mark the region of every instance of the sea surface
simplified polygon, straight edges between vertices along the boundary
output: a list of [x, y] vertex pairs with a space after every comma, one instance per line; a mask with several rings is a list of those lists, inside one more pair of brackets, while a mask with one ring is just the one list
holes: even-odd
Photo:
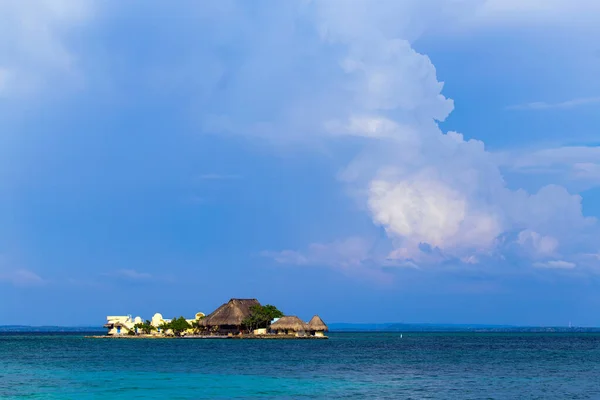
[[82, 333], [64, 334], [0, 334], [0, 399], [214, 399], [225, 398], [248, 399], [272, 398], [293, 399], [351, 398], [390, 399], [600, 399], [600, 334], [503, 334], [419, 333], [332, 333], [329, 340], [266, 340], [88, 339]]

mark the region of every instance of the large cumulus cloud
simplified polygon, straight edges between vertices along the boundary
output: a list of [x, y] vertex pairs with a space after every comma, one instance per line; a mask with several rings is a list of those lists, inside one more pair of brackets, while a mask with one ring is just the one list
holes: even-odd
[[[312, 113], [310, 106], [306, 107], [301, 129], [339, 140], [347, 135], [363, 138], [363, 150], [341, 175], [342, 181], [352, 186], [375, 224], [383, 227], [395, 248], [388, 256], [394, 259], [427, 262], [431, 248], [444, 257], [468, 260], [497, 255], [503, 251], [516, 251], [523, 257], [555, 261], [570, 256], [574, 248], [581, 247], [586, 234], [596, 222], [582, 214], [581, 197], [557, 185], [545, 186], [535, 193], [509, 189], [499, 168], [496, 157], [489, 153], [481, 141], [464, 139], [460, 133], [441, 131], [438, 125], [453, 110], [453, 102], [443, 95], [443, 84], [437, 80], [435, 68], [427, 56], [415, 51], [410, 43], [428, 29], [456, 16], [457, 8], [447, 9], [449, 2], [392, 2], [371, 7], [365, 2], [357, 1], [345, 9], [334, 0], [312, 2], [321, 45], [336, 54], [337, 69], [329, 66], [334, 85], [325, 85], [308, 96], [288, 94], [293, 105], [319, 103], [318, 113]], [[281, 135], [298, 130], [294, 121], [283, 119], [275, 132]], [[466, 15], [476, 2], [454, 2]], [[288, 72], [301, 74], [303, 66], [295, 65]], [[482, 11], [491, 12], [496, 6], [489, 2]], [[322, 98], [336, 99], [331, 105], [321, 103]], [[565, 264], [549, 262], [548, 266]]]

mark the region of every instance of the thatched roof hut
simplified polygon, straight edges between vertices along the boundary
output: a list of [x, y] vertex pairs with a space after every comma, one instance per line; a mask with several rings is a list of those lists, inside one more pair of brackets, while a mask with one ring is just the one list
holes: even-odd
[[284, 316], [272, 324], [271, 325], [271, 329], [275, 331], [290, 331], [299, 332], [308, 331], [309, 329], [308, 325], [296, 316]]
[[230, 301], [222, 305], [202, 320], [203, 326], [241, 326], [244, 319], [251, 315], [251, 308], [256, 305], [261, 305], [256, 299], [231, 299]]
[[314, 331], [328, 331], [328, 327], [318, 315], [314, 315], [308, 324], [309, 330]]

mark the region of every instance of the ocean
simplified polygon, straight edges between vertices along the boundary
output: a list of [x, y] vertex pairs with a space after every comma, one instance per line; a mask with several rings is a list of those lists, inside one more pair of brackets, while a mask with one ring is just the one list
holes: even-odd
[[82, 334], [27, 334], [0, 334], [0, 399], [279, 399], [367, 398], [372, 399], [600, 399], [600, 334], [547, 334], [403, 333], [330, 333], [330, 340], [264, 340], [88, 339]]

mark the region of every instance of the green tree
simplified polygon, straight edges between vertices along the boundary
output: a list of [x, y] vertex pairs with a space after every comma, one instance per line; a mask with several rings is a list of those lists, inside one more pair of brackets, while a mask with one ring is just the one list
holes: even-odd
[[192, 325], [182, 316], [178, 318], [173, 318], [169, 324], [169, 327], [173, 332], [176, 336], [181, 336], [182, 333], [191, 328], [192, 328]]
[[164, 335], [166, 335], [167, 332], [170, 328], [171, 330], [171, 323], [169, 322], [164, 322], [160, 324], [158, 328], [158, 331]]
[[145, 334], [151, 334], [152, 331], [157, 329], [151, 324], [152, 323], [148, 320], [147, 320], [143, 323], [139, 323], [134, 326], [134, 328], [136, 328], [138, 332], [140, 331]]
[[282, 317], [284, 314], [273, 305], [267, 305], [263, 306], [259, 305], [251, 306], [251, 312], [250, 316], [245, 319], [242, 324], [249, 332], [255, 329], [266, 328], [270, 325], [270, 323], [273, 319]]
[[207, 329], [206, 328], [203, 324], [203, 320], [205, 317], [206, 316], [201, 316], [200, 318], [194, 321], [191, 325], [194, 330], [194, 334], [198, 334], [205, 331]]

